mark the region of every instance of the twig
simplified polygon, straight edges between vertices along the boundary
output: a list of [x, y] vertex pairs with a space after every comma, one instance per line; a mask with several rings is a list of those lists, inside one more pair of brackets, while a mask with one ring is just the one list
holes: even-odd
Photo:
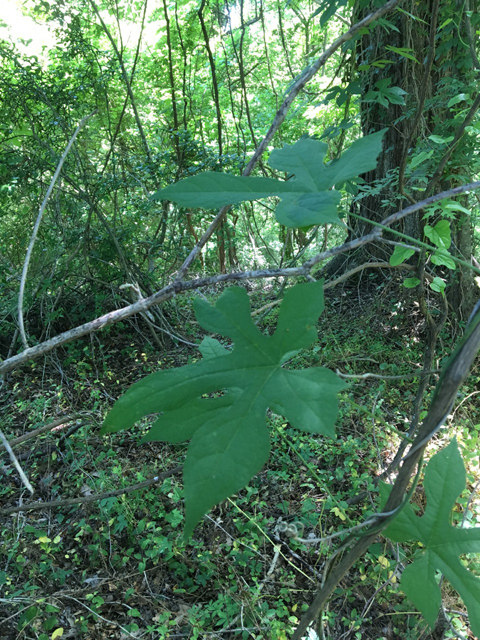
[[77, 413], [61, 417], [60, 417], [54, 421], [16, 438], [10, 440], [10, 445], [13, 447], [18, 445], [43, 433], [54, 429], [59, 426], [85, 416], [89, 414], [81, 413]]
[[20, 465], [11, 447], [2, 430], [0, 428], [0, 439], [8, 453], [12, 462], [17, 470], [23, 483], [32, 495], [34, 492], [33, 488], [26, 475]]
[[15, 507], [4, 508], [0, 510], [0, 515], [7, 515], [20, 512], [67, 506], [92, 502], [112, 497], [116, 497], [128, 493], [150, 486], [178, 473], [182, 470], [182, 466], [178, 466], [172, 469], [140, 483], [123, 488], [89, 496], [79, 497], [61, 500], [44, 502], [35, 502]]
[[123, 633], [134, 639], [138, 638], [138, 634], [134, 634], [129, 631], [117, 622], [116, 621], [107, 619], [97, 612], [93, 610], [88, 606], [80, 600], [72, 596], [67, 595], [63, 593], [62, 597], [72, 600], [76, 602], [90, 612], [96, 617], [97, 617], [110, 625], [114, 625], [118, 627]]
[[61, 157], [46, 193], [43, 201], [40, 207], [30, 240], [25, 259], [21, 277], [18, 302], [18, 319], [20, 336], [24, 347], [28, 348], [24, 325], [23, 310], [23, 303], [26, 280], [31, 256], [45, 208], [55, 185], [67, 156], [78, 134], [86, 123], [96, 112], [96, 110], [82, 119], [71, 137]]
[[439, 370], [425, 371], [421, 371], [413, 373], [400, 375], [386, 375], [374, 374], [369, 372], [362, 374], [357, 375], [355, 374], [347, 374], [343, 373], [338, 369], [336, 369], [336, 375], [343, 378], [350, 379], [364, 379], [371, 378], [383, 380], [400, 380], [409, 378], [422, 376], [434, 374], [439, 372]]

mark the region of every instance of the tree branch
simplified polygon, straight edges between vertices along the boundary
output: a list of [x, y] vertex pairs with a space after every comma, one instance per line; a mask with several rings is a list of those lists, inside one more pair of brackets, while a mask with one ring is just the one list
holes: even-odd
[[182, 470], [182, 466], [177, 466], [154, 477], [142, 482], [119, 489], [92, 495], [53, 501], [41, 502], [35, 502], [15, 507], [0, 509], [0, 515], [7, 515], [26, 511], [41, 510], [51, 508], [80, 504], [84, 504], [122, 495], [156, 484], [173, 475], [177, 474]]
[[[391, 215], [381, 223], [377, 224], [372, 232], [362, 237], [317, 254], [298, 267], [269, 269], [222, 274], [216, 276], [196, 279], [189, 281], [176, 281], [168, 285], [149, 297], [120, 309], [108, 313], [89, 322], [85, 323], [33, 347], [27, 348], [22, 352], [3, 361], [0, 365], [0, 376], [14, 369], [23, 363], [41, 356], [62, 345], [116, 323], [138, 313], [144, 312], [151, 307], [172, 298], [179, 293], [230, 281], [238, 281], [248, 279], [256, 279], [286, 277], [307, 277], [314, 266], [321, 262], [374, 241], [381, 239], [382, 235], [382, 229], [403, 217], [439, 200], [451, 197], [456, 194], [475, 189], [480, 188], [480, 181], [443, 192]], [[455, 259], [458, 263], [464, 263], [458, 259]]]
[[23, 313], [23, 305], [25, 286], [31, 257], [44, 211], [67, 156], [78, 134], [91, 116], [95, 115], [95, 111], [86, 116], [81, 120], [70, 139], [61, 157], [51, 181], [43, 201], [40, 207], [27, 250], [21, 277], [18, 302], [18, 315], [19, 331], [24, 348], [28, 348], [28, 345], [25, 331]]

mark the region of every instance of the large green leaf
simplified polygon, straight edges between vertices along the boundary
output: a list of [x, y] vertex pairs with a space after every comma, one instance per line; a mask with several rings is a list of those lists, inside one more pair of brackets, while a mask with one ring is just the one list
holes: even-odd
[[[409, 503], [383, 533], [395, 542], [417, 541], [421, 543], [422, 547], [413, 563], [406, 567], [402, 575], [401, 584], [402, 589], [424, 616], [430, 626], [434, 626], [441, 602], [441, 594], [436, 575], [437, 571], [443, 573], [465, 602], [469, 613], [471, 627], [474, 634], [480, 638], [480, 580], [470, 573], [460, 560], [458, 556], [469, 553], [480, 553], [480, 527], [472, 528], [460, 528], [451, 525], [451, 512], [458, 496], [465, 488], [465, 468], [456, 443], [455, 438], [447, 447], [432, 457], [426, 469], [424, 484], [427, 501], [425, 512], [422, 517], [418, 517]], [[385, 484], [381, 489], [382, 497], [386, 501], [389, 489]]]
[[[267, 408], [286, 417], [293, 427], [313, 433], [334, 436], [334, 425], [337, 414], [337, 393], [345, 384], [331, 371], [321, 367], [302, 370], [290, 370], [282, 367], [289, 359], [316, 340], [316, 322], [324, 307], [322, 282], [297, 285], [288, 290], [281, 305], [276, 333], [271, 336], [263, 335], [251, 320], [248, 296], [244, 289], [233, 287], [226, 289], [214, 307], [199, 299], [194, 303], [198, 322], [208, 331], [228, 337], [235, 343], [231, 352], [211, 338], [205, 339], [200, 348], [204, 357], [201, 361], [176, 369], [157, 372], [136, 383], [118, 400], [105, 420], [103, 431], [113, 432], [130, 427], [140, 419], [150, 414], [163, 412], [144, 439], [177, 442], [191, 439], [184, 467], [186, 512], [185, 533], [189, 534], [200, 519], [211, 507], [245, 486], [264, 464], [269, 455], [269, 437], [265, 419]], [[223, 393], [218, 397], [203, 397], [215, 393]]]
[[357, 140], [351, 145], [340, 158], [325, 165], [324, 161], [328, 148], [326, 144], [317, 140], [307, 138], [301, 139], [294, 144], [272, 152], [269, 161], [270, 167], [294, 175], [290, 180], [284, 181], [261, 177], [245, 177], [213, 172], [205, 172], [178, 182], [156, 192], [152, 198], [170, 200], [184, 207], [197, 207], [210, 208], [273, 196], [282, 198], [276, 212], [277, 221], [289, 227], [306, 227], [317, 224], [340, 223], [337, 207], [341, 197], [340, 191], [334, 190], [333, 187], [376, 167], [376, 159], [382, 148], [382, 139], [386, 129]]

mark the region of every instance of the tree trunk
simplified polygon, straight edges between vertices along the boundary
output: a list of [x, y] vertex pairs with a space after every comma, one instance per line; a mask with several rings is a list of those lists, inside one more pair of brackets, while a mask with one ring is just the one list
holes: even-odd
[[[361, 176], [367, 188], [365, 197], [357, 199], [350, 210], [348, 241], [367, 233], [372, 227], [367, 221], [357, 219], [356, 214], [377, 223], [409, 202], [398, 191], [398, 172], [407, 151], [406, 146], [411, 136], [416, 107], [423, 85], [428, 99], [432, 92], [432, 82], [430, 77], [425, 80], [423, 63], [428, 42], [432, 0], [420, 4], [412, 2], [405, 6], [405, 10], [418, 16], [420, 20], [412, 26], [412, 19], [404, 13], [398, 12], [388, 16], [393, 26], [390, 30], [377, 26], [357, 43], [357, 68], [365, 70], [362, 77], [361, 128], [364, 136], [387, 128], [383, 141], [383, 150], [380, 155], [375, 169]], [[388, 261], [393, 249], [385, 245], [368, 245], [352, 254], [343, 255], [332, 261], [327, 268], [329, 274], [343, 272], [366, 261], [371, 257]], [[386, 105], [372, 100], [384, 83], [388, 83], [386, 88], [399, 87], [406, 92], [404, 105], [390, 102]], [[403, 220], [395, 229], [418, 238], [420, 233], [419, 216], [412, 215]], [[417, 127], [417, 135], [422, 135], [427, 131], [430, 113], [425, 111], [421, 120], [421, 127]], [[357, 4], [355, 22], [372, 10], [370, 6], [360, 11]], [[410, 49], [407, 57], [387, 48]], [[382, 68], [376, 65], [385, 60], [393, 61]]]
[[[436, 167], [448, 147], [436, 147], [434, 142], [429, 145], [435, 152], [429, 161], [419, 165], [410, 176], [406, 186], [404, 176], [408, 153], [420, 144], [428, 143], [429, 136], [440, 131], [444, 137], [454, 136], [460, 124], [449, 107], [449, 92], [447, 82], [451, 80], [452, 91], [460, 93], [468, 83], [468, 71], [476, 59], [467, 45], [470, 23], [463, 24], [465, 39], [456, 38], [444, 27], [438, 30], [437, 25], [452, 13], [449, 0], [430, 0], [420, 3], [413, 0], [402, 5], [403, 12], [398, 11], [388, 17], [393, 26], [388, 30], [380, 25], [357, 42], [356, 58], [358, 70], [365, 70], [362, 80], [361, 127], [364, 136], [386, 127], [383, 148], [375, 169], [362, 176], [367, 187], [365, 197], [357, 198], [350, 211], [348, 241], [368, 233], [371, 228], [369, 222], [356, 216], [378, 223], [393, 212], [423, 197], [423, 191], [440, 190], [440, 185], [429, 184], [429, 177], [435, 174]], [[472, 272], [464, 267], [449, 274], [439, 272], [442, 277], [453, 275], [448, 300], [463, 319], [470, 312], [475, 294]], [[384, 243], [363, 247], [354, 253], [340, 256], [330, 262], [325, 271], [330, 276], [344, 272], [371, 259], [388, 261], [393, 249]], [[451, 221], [453, 242], [451, 252], [469, 262], [472, 254], [472, 230], [470, 222], [462, 215]], [[424, 211], [404, 218], [394, 229], [418, 240], [423, 240]], [[395, 104], [388, 100], [388, 88], [399, 87], [406, 92], [405, 105]], [[455, 170], [453, 155], [450, 162], [437, 178], [438, 183], [448, 176], [446, 188], [453, 186], [451, 177]], [[387, 105], [372, 100], [381, 93], [382, 86], [386, 86]], [[359, 11], [357, 7], [355, 19], [361, 19], [365, 13], [371, 10], [370, 6]], [[439, 217], [428, 219], [428, 224], [434, 225]], [[459, 18], [465, 8], [459, 7]], [[384, 64], [384, 60], [391, 60], [392, 64]]]

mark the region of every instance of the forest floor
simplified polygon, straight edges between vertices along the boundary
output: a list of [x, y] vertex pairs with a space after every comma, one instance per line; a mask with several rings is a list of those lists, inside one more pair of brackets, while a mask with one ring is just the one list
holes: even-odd
[[[53, 640], [60, 637], [93, 639], [229, 638], [288, 639], [318, 588], [333, 552], [341, 545], [341, 539], [312, 545], [297, 540], [321, 537], [358, 523], [378, 508], [377, 478], [393, 458], [402, 432], [408, 430], [418, 379], [352, 378], [341, 396], [336, 440], [295, 431], [281, 416], [270, 414], [272, 453], [267, 465], [243, 491], [210, 511], [187, 544], [182, 541], [183, 509], [181, 466], [187, 445], [137, 442], [148, 426], [108, 436], [98, 434], [107, 410], [129, 385], [149, 372], [190, 363], [200, 357], [198, 350], [171, 337], [162, 353], [147, 343], [148, 333], [138, 320], [72, 344], [43, 361], [34, 362], [10, 374], [3, 384], [2, 430], [11, 441], [55, 421], [57, 426], [16, 444], [14, 449], [36, 492], [30, 497], [4, 452], [1, 466], [0, 639]], [[348, 374], [409, 375], [422, 369], [422, 326], [417, 309], [402, 302], [396, 290], [378, 285], [373, 277], [366, 290], [365, 283], [335, 290], [327, 296], [326, 310], [318, 324], [318, 342], [288, 365], [294, 367], [324, 366]], [[442, 587], [450, 627], [443, 618], [432, 632], [399, 589], [400, 572], [413, 551], [380, 537], [338, 587], [323, 615], [324, 639], [380, 640], [472, 637], [461, 601], [445, 581]], [[467, 489], [452, 517], [456, 523], [467, 517], [471, 527], [480, 521], [480, 504], [470, 497], [480, 476], [478, 454], [480, 408], [475, 406], [480, 370], [476, 366], [445, 430], [436, 438], [431, 454], [456, 434], [467, 469]], [[167, 304], [165, 314], [173, 333], [187, 342], [198, 342], [203, 335], [186, 298]], [[448, 326], [442, 335], [437, 363], [439, 368], [459, 333]], [[252, 308], [259, 308], [276, 299], [273, 289], [252, 288]], [[272, 333], [278, 312], [274, 307], [256, 317], [262, 330]], [[148, 486], [116, 496], [107, 493], [151, 480]], [[413, 499], [421, 514], [426, 499], [420, 486]], [[478, 560], [467, 558], [469, 569], [479, 572]], [[29, 502], [42, 503], [38, 510], [25, 510]], [[158, 482], [152, 479], [170, 470], [174, 472]], [[59, 501], [57, 507], [42, 506], [46, 501]], [[80, 504], [64, 503], [69, 499], [82, 499]]]

